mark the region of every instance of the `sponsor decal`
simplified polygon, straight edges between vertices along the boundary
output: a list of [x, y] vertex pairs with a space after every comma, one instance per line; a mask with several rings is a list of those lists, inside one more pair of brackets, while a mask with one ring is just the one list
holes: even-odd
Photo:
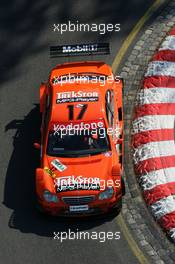
[[57, 178], [54, 180], [54, 182], [56, 189], [57, 192], [67, 191], [76, 190], [100, 190], [100, 178], [84, 178], [81, 176], [76, 177], [72, 176], [67, 176], [63, 177]]
[[100, 190], [100, 184], [87, 184], [83, 183], [85, 184], [76, 183], [76, 184], [67, 185], [63, 186], [63, 185], [57, 187], [56, 191], [58, 192], [78, 190]]
[[72, 91], [67, 91], [69, 92], [61, 92], [57, 93], [57, 97], [56, 102], [57, 104], [61, 103], [74, 102], [94, 102], [98, 101], [99, 96], [97, 92], [86, 92], [80, 91], [76, 92]]
[[44, 167], [44, 171], [48, 173], [53, 179], [54, 177], [55, 179], [56, 175], [52, 170], [47, 167]]
[[62, 47], [62, 51], [63, 53], [67, 53], [82, 52], [86, 52], [97, 51], [98, 49], [98, 44], [85, 44], [87, 45], [82, 45], [68, 46], [64, 46]]
[[57, 159], [56, 159], [51, 162], [51, 163], [53, 167], [57, 169], [57, 170], [61, 172], [65, 170], [65, 169], [68, 167], [63, 164]]
[[103, 120], [97, 121], [99, 120], [95, 120], [91, 122], [79, 122], [71, 123], [73, 122], [67, 123], [51, 123], [50, 127], [50, 131], [54, 131], [55, 134], [59, 132], [61, 130], [68, 130], [66, 131], [75, 130], [94, 130], [102, 128], [105, 128], [105, 124], [104, 124]]
[[87, 205], [79, 205], [77, 206], [69, 206], [69, 211], [71, 212], [75, 212], [88, 211], [89, 210], [89, 206]]

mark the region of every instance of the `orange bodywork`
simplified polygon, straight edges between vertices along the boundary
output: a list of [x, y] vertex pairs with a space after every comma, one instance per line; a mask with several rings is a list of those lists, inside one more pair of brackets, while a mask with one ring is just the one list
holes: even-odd
[[[107, 213], [108, 211], [120, 209], [122, 198], [122, 184], [121, 180], [122, 168], [123, 144], [123, 128], [122, 93], [123, 84], [121, 79], [115, 80], [110, 67], [106, 64], [102, 62], [86, 61], [88, 62], [81, 62], [67, 63], [57, 66], [52, 70], [47, 83], [42, 83], [40, 87], [40, 112], [42, 113], [41, 136], [41, 145], [40, 152], [41, 160], [40, 168], [36, 168], [36, 190], [39, 208], [52, 215], [61, 216], [82, 216]], [[99, 126], [94, 135], [89, 136], [85, 135], [80, 137], [76, 134], [75, 138], [65, 135], [63, 141], [59, 135], [61, 126], [67, 127], [71, 125], [74, 129], [78, 125], [80, 131], [80, 124], [85, 130], [85, 126], [89, 128], [90, 134], [95, 126]], [[100, 128], [103, 132], [109, 130], [103, 137], [99, 134]], [[81, 83], [79, 78], [84, 76], [85, 80]], [[67, 82], [60, 83], [64, 81], [67, 76]], [[99, 77], [103, 77], [103, 84]]]

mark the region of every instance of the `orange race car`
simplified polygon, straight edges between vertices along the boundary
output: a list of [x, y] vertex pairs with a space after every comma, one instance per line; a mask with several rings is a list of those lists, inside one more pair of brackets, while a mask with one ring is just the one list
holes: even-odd
[[[83, 62], [74, 62], [57, 65], [51, 72], [49, 79], [47, 83], [42, 83], [40, 87], [40, 112], [42, 113], [41, 136], [41, 143], [34, 143], [35, 148], [40, 149], [40, 157], [41, 161], [40, 168], [36, 168], [36, 191], [39, 209], [52, 215], [61, 216], [82, 216], [98, 214], [103, 214], [112, 211], [120, 211], [122, 204], [122, 196], [125, 192], [124, 182], [122, 176], [123, 138], [122, 81], [120, 78], [115, 78], [110, 67], [105, 63], [97, 61], [87, 61]], [[54, 56], [86, 54], [107, 54], [110, 47], [106, 44], [87, 44], [85, 45], [71, 45], [51, 47], [51, 55]]]

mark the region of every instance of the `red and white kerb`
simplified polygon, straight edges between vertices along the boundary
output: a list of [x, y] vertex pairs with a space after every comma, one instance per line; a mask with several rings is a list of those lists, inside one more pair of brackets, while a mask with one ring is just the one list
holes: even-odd
[[172, 238], [175, 242], [175, 27], [166, 38], [148, 66], [143, 85], [143, 87], [137, 95], [134, 119], [132, 125], [132, 137], [133, 155], [135, 170], [142, 188], [144, 197], [148, 206], [156, 219]]

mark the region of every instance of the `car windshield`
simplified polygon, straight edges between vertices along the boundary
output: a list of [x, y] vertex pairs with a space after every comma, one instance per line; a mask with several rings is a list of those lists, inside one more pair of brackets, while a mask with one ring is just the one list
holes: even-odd
[[80, 130], [74, 131], [73, 132], [75, 133], [71, 133], [71, 130], [67, 133], [57, 133], [50, 131], [48, 136], [47, 153], [50, 157], [51, 156], [76, 157], [83, 156], [93, 155], [102, 153], [110, 150], [110, 146], [109, 142], [108, 137], [105, 133], [101, 133], [100, 129], [97, 129], [96, 134], [91, 133], [91, 130], [87, 133], [84, 131], [80, 133]]

